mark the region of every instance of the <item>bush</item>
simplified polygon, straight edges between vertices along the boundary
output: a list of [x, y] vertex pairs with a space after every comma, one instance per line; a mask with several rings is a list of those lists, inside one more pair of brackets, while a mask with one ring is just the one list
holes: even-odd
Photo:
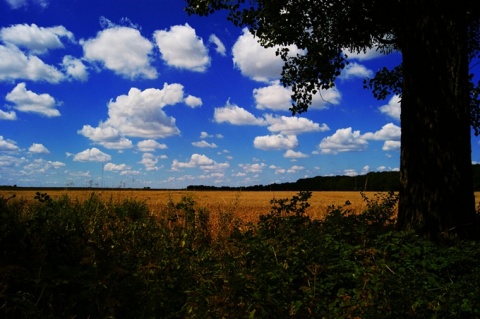
[[399, 232], [394, 229], [394, 212], [397, 197], [392, 193], [376, 195], [373, 199], [364, 198], [367, 204], [364, 212], [355, 215], [348, 206], [330, 207], [328, 216], [321, 221], [311, 219], [305, 214], [311, 192], [301, 192], [290, 199], [271, 200], [272, 210], [261, 217], [257, 225], [241, 225], [225, 221], [229, 230], [216, 237], [211, 236], [208, 211], [198, 206], [192, 198], [184, 197], [177, 203], [169, 202], [158, 216], [152, 216], [144, 202], [128, 199], [122, 202], [105, 201], [93, 193], [85, 202], [72, 201], [66, 196], [57, 199], [38, 193], [33, 203], [13, 198], [0, 198], [0, 315], [6, 318], [284, 318], [480, 318], [480, 246], [476, 241], [455, 241], [440, 245], [425, 240], [410, 232]]

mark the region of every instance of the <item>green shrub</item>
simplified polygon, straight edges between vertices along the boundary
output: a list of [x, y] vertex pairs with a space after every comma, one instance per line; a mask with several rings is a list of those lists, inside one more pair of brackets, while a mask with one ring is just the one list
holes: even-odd
[[311, 192], [301, 192], [290, 199], [273, 199], [271, 212], [261, 216], [257, 225], [239, 225], [226, 215], [224, 223], [231, 229], [213, 238], [209, 226], [209, 212], [196, 204], [192, 197], [184, 197], [177, 203], [170, 201], [158, 216], [152, 216], [144, 202], [130, 199], [121, 202], [105, 201], [95, 194], [83, 202], [73, 201], [66, 196], [54, 200], [46, 194], [38, 193], [33, 203], [14, 198], [0, 198], [0, 316], [7, 318], [480, 318], [480, 245], [474, 241], [454, 241], [441, 245], [424, 240], [412, 232], [400, 232], [394, 229], [394, 212], [396, 197], [393, 193], [376, 195], [372, 200], [365, 197], [366, 209], [358, 215], [353, 213], [347, 204], [342, 207], [330, 207], [327, 217], [321, 221], [311, 219], [305, 214]]

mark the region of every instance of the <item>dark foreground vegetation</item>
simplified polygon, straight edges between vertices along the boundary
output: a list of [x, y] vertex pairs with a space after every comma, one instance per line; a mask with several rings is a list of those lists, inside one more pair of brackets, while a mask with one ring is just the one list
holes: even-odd
[[272, 200], [272, 209], [255, 225], [246, 225], [232, 218], [233, 214], [222, 212], [220, 229], [214, 230], [209, 227], [209, 213], [187, 196], [177, 203], [171, 202], [153, 217], [145, 203], [129, 199], [122, 202], [103, 201], [94, 194], [86, 201], [81, 202], [65, 197], [57, 199], [38, 193], [33, 202], [14, 198], [0, 198], [0, 317], [5, 318], [480, 318], [480, 243], [473, 241], [462, 241], [444, 234], [444, 242], [436, 245], [409, 232], [395, 231], [393, 219], [397, 197], [392, 193], [366, 198], [367, 208], [362, 214], [353, 214], [347, 206], [331, 207], [325, 221], [311, 220], [305, 213], [311, 193], [302, 192], [290, 199]]

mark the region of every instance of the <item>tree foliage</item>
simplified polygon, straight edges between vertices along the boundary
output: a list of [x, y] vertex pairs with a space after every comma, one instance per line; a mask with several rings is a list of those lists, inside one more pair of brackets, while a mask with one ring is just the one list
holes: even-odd
[[[187, 4], [186, 11], [190, 14], [205, 16], [220, 10], [226, 10], [230, 21], [236, 26], [248, 28], [264, 47], [278, 47], [277, 55], [281, 56], [285, 63], [282, 74], [282, 83], [286, 86], [291, 86], [293, 90], [292, 114], [305, 112], [311, 103], [313, 95], [321, 89], [331, 88], [342, 70], [348, 63], [348, 52], [359, 53], [374, 49], [385, 54], [401, 50], [405, 36], [405, 12], [408, 8], [400, 0], [390, 1], [377, 0], [367, 1], [356, 0], [352, 1], [342, 0], [322, 1], [298, 0], [294, 1], [286, 0], [186, 0]], [[365, 86], [372, 90], [376, 98], [383, 99], [392, 93], [401, 94], [402, 72], [401, 65], [391, 69], [381, 68], [373, 79], [366, 79]], [[480, 35], [479, 24], [480, 6], [476, 0], [467, 0], [453, 5], [461, 10], [466, 10], [469, 27], [469, 60], [479, 59], [480, 47], [479, 43]], [[479, 102], [478, 97], [479, 84], [474, 85], [472, 81], [472, 115], [478, 113]], [[291, 56], [287, 46], [296, 45], [304, 53]], [[422, 6], [416, 10], [432, 10], [435, 4], [424, 0]], [[473, 126], [478, 127], [478, 115], [472, 117]]]

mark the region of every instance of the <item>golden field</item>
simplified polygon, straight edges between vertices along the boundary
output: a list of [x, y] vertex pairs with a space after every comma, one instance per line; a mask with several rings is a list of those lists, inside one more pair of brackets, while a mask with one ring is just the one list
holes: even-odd
[[[105, 201], [121, 202], [126, 199], [133, 199], [146, 202], [153, 215], [160, 214], [169, 202], [177, 203], [184, 197], [191, 197], [199, 208], [205, 208], [210, 214], [210, 221], [213, 227], [217, 226], [221, 215], [226, 213], [231, 214], [234, 219], [238, 219], [244, 222], [257, 222], [260, 215], [270, 213], [271, 199], [289, 199], [298, 192], [265, 192], [243, 191], [197, 191], [175, 190], [121, 190], [117, 189], [107, 190], [85, 190], [65, 189], [31, 190], [20, 189], [16, 190], [0, 190], [0, 196], [9, 197], [15, 194], [17, 198], [21, 198], [32, 201], [36, 192], [48, 193], [53, 199], [67, 194], [70, 199], [82, 201], [95, 194]], [[313, 218], [321, 219], [327, 211], [328, 205], [343, 206], [347, 200], [352, 204], [348, 207], [357, 213], [361, 211], [367, 206], [359, 192], [335, 192], [313, 192], [309, 202], [311, 206], [306, 213]], [[369, 199], [374, 199], [376, 192], [364, 192]], [[476, 202], [480, 201], [480, 193], [476, 193]]]

